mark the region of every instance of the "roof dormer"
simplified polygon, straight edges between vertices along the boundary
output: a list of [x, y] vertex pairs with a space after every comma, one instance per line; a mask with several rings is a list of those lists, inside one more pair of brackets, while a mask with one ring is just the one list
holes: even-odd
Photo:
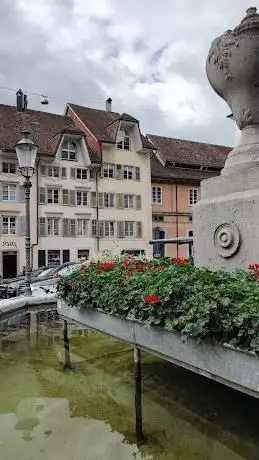
[[69, 127], [63, 130], [60, 134], [60, 139], [57, 147], [56, 156], [59, 160], [63, 161], [81, 163], [87, 166], [90, 164], [90, 159], [87, 145], [85, 140], [84, 133], [80, 130], [73, 127]]
[[139, 121], [127, 114], [123, 113], [119, 118], [119, 125], [116, 138], [116, 146], [118, 149], [130, 151], [138, 151], [142, 149], [142, 144], [140, 132], [139, 127]]

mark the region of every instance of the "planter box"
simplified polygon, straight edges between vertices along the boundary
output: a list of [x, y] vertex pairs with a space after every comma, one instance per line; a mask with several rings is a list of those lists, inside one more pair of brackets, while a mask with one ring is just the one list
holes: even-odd
[[64, 301], [58, 301], [58, 311], [63, 318], [69, 320], [82, 324], [87, 328], [95, 330], [106, 334], [128, 343], [134, 347], [141, 349], [182, 367], [255, 397], [259, 399], [259, 360], [257, 356], [252, 353], [232, 348], [228, 346], [214, 345], [205, 342], [199, 343], [192, 339], [183, 338], [180, 334], [167, 331], [161, 328], [153, 327], [146, 327], [136, 322], [109, 315], [95, 310], [87, 309], [83, 309], [79, 310], [68, 306]]

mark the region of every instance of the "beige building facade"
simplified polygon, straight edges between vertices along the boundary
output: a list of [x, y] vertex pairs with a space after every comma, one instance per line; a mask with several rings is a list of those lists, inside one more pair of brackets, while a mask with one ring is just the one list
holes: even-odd
[[20, 111], [16, 107], [0, 105], [0, 140], [3, 148], [0, 154], [1, 177], [0, 182], [0, 214], [1, 222], [0, 245], [0, 275], [5, 278], [13, 277], [22, 271], [25, 264], [24, 238], [25, 234], [25, 209], [23, 179], [19, 174], [15, 146], [19, 139], [21, 129], [25, 127], [38, 148], [36, 172], [32, 179], [30, 208], [31, 212], [31, 267], [55, 265], [73, 260], [96, 256], [107, 251], [119, 253], [125, 252], [150, 255], [152, 249], [148, 242], [152, 236], [152, 219], [150, 190], [151, 184], [150, 158], [153, 152], [153, 145], [141, 135], [138, 121], [129, 115], [114, 113], [109, 105], [103, 111], [68, 105], [64, 116], [25, 109]]

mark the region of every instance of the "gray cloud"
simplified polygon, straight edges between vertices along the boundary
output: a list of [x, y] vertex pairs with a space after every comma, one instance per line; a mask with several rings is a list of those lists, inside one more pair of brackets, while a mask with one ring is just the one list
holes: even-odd
[[113, 97], [114, 110], [130, 112], [139, 118], [144, 131], [171, 136], [223, 144], [233, 144], [235, 125], [225, 118], [229, 111], [225, 103], [216, 96], [206, 80], [205, 69], [206, 56], [212, 40], [226, 30], [235, 26], [243, 16], [249, 4], [243, 0], [219, 0], [213, 3], [202, 0], [183, 0], [179, 2], [164, 0], [162, 6], [160, 0], [132, 0], [130, 6], [121, 0], [44, 0], [2, 0], [0, 22], [0, 103], [15, 104], [15, 93], [1, 88], [22, 88], [50, 96], [50, 103], [47, 109], [40, 105], [40, 97], [29, 94], [29, 107], [63, 113], [67, 101], [103, 109], [105, 99], [109, 96]]

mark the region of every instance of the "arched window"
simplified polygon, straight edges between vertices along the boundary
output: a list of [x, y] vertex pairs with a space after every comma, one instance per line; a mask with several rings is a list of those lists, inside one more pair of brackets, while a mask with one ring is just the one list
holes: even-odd
[[61, 155], [63, 160], [76, 161], [76, 143], [72, 141], [69, 139], [65, 139], [62, 144], [62, 150]]

